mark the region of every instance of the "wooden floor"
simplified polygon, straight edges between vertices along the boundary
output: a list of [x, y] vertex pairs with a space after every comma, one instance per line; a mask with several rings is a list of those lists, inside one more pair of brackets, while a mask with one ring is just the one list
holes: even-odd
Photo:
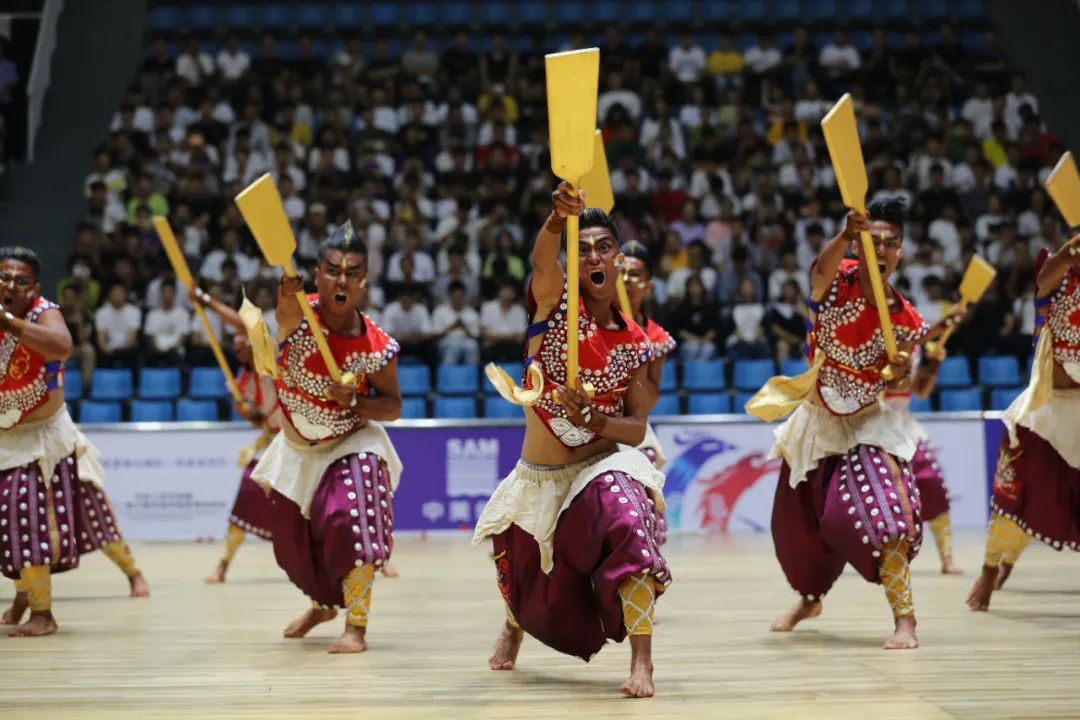
[[[340, 630], [339, 622], [317, 628], [305, 641], [284, 641], [280, 631], [306, 604], [276, 568], [268, 544], [252, 540], [241, 548], [227, 586], [205, 587], [202, 578], [218, 559], [215, 545], [142, 545], [134, 549], [155, 591], [151, 599], [127, 599], [125, 579], [100, 553], [85, 559], [81, 569], [56, 578], [54, 590], [60, 633], [45, 639], [0, 638], [0, 714], [4, 717], [251, 717], [586, 718], [858, 718], [862, 720], [913, 718], [1080, 717], [1080, 557], [1032, 546], [988, 615], [970, 613], [962, 603], [980, 559], [981, 537], [974, 533], [958, 537], [958, 558], [969, 572], [960, 578], [939, 576], [929, 540], [913, 574], [923, 648], [912, 652], [886, 652], [879, 648], [891, 625], [882, 591], [848, 572], [829, 596], [824, 616], [791, 635], [766, 632], [774, 615], [793, 601], [764, 536], [729, 539], [675, 538], [667, 547], [676, 582], [661, 603], [654, 649], [658, 697], [645, 701], [622, 700], [617, 692], [628, 666], [629, 646], [609, 646], [589, 665], [562, 656], [527, 638], [515, 673], [491, 673], [485, 663], [503, 613], [486, 552], [469, 548], [465, 536], [400, 539], [394, 555], [403, 577], [376, 583], [368, 654], [330, 657], [324, 649]], [[12, 586], [5, 582], [0, 597], [7, 602]]]

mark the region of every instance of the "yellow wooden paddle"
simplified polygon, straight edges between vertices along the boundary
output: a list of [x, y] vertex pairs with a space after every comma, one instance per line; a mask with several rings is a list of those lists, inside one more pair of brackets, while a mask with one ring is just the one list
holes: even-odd
[[[163, 217], [154, 217], [152, 221], [161, 243], [179, 281], [189, 291], [195, 287], [194, 280], [184, 256], [167, 219]], [[232, 397], [245, 413], [250, 411], [244, 399], [231, 369], [228, 364], [214, 330], [202, 306], [194, 302], [196, 313], [204, 330], [212, 352], [224, 375]]]
[[[996, 270], [985, 260], [979, 256], [973, 256], [966, 269], [959, 290], [961, 298], [960, 303], [964, 309], [971, 304], [977, 303], [996, 277]], [[926, 344], [927, 354], [939, 360], [943, 359], [945, 355], [944, 350], [945, 345], [958, 325], [954, 324], [946, 329], [937, 339]]]
[[[278, 191], [271, 175], [267, 173], [253, 182], [234, 199], [264, 256], [270, 264], [281, 268], [287, 277], [297, 277], [291, 260], [297, 245]], [[319, 322], [303, 289], [296, 292], [296, 297], [333, 382], [343, 382], [343, 377], [330, 349]], [[345, 377], [345, 383], [356, 381], [350, 372]]]
[[1071, 229], [1080, 226], [1080, 175], [1077, 170], [1077, 166], [1071, 152], [1065, 152], [1045, 182], [1046, 189]]
[[[610, 215], [614, 205], [614, 198], [601, 130], [597, 129], [595, 133], [594, 160], [592, 168], [582, 179], [581, 186], [585, 193], [588, 206], [600, 209]], [[616, 287], [620, 308], [627, 317], [632, 320], [633, 316], [632, 308], [626, 287], [626, 275], [621, 271], [616, 277]]]
[[[576, 189], [581, 187], [582, 181], [594, 164], [599, 62], [599, 49], [587, 49], [545, 55], [551, 166], [553, 173]], [[579, 369], [579, 217], [569, 216], [566, 223], [567, 317], [567, 385], [576, 389]]]
[[[846, 93], [821, 121], [822, 130], [829, 150], [834, 171], [844, 204], [850, 209], [865, 213], [865, 199], [868, 187], [867, 175], [857, 128], [852, 97]], [[889, 360], [894, 360], [898, 353], [883, 283], [878, 266], [874, 244], [869, 232], [861, 232], [860, 237], [864, 260], [872, 286], [876, 306]], [[891, 373], [883, 372], [882, 376], [888, 379]]]

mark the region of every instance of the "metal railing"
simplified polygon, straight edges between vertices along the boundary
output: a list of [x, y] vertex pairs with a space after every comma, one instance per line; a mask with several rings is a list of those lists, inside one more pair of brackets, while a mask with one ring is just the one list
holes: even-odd
[[58, 19], [63, 9], [63, 0], [45, 0], [38, 32], [32, 65], [27, 84], [27, 134], [26, 159], [28, 163], [34, 160], [36, 136], [41, 124], [44, 101], [51, 79], [51, 64], [56, 45]]

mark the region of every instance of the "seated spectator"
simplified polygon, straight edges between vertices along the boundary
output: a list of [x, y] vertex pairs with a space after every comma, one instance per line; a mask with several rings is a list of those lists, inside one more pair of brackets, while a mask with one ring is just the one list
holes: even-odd
[[770, 357], [771, 351], [765, 333], [764, 321], [766, 312], [763, 304], [757, 301], [753, 284], [745, 279], [739, 286], [736, 296], [736, 301], [731, 312], [733, 331], [727, 340], [728, 354], [735, 359], [760, 359]]
[[807, 316], [804, 299], [805, 295], [797, 283], [790, 280], [784, 283], [779, 299], [771, 304], [765, 317], [764, 324], [767, 329], [767, 334], [774, 348], [776, 360], [780, 362], [801, 357], [806, 336]]
[[476, 274], [469, 266], [466, 259], [466, 249], [464, 245], [457, 244], [450, 247], [447, 253], [447, 259], [448, 265], [445, 272], [440, 272], [434, 284], [433, 291], [434, 298], [437, 302], [444, 303], [449, 301], [450, 286], [456, 283], [460, 283], [465, 291], [465, 303], [474, 307], [480, 299], [480, 284]]
[[709, 55], [706, 66], [709, 74], [712, 78], [719, 96], [721, 96], [730, 89], [738, 89], [742, 85], [743, 55], [735, 46], [731, 35], [726, 34], [721, 36], [718, 48]]
[[411, 228], [405, 233], [404, 245], [403, 249], [393, 254], [390, 258], [387, 269], [386, 278], [388, 282], [401, 282], [405, 280], [402, 267], [403, 258], [409, 257], [414, 269], [413, 282], [427, 284], [435, 280], [435, 265], [431, 256], [421, 249], [421, 238], [420, 233], [416, 228]]
[[709, 300], [703, 284], [699, 277], [693, 276], [687, 279], [685, 286], [685, 296], [673, 314], [671, 326], [678, 341], [678, 352], [683, 361], [701, 361], [713, 359], [716, 355], [716, 342], [719, 319], [716, 308]]
[[916, 304], [918, 310], [927, 324], [931, 326], [941, 320], [951, 303], [945, 297], [944, 292], [945, 288], [943, 279], [936, 275], [925, 275], [921, 281], [921, 292], [917, 295], [920, 299]]
[[482, 330], [483, 353], [485, 361], [508, 362], [522, 360], [526, 327], [528, 320], [526, 310], [517, 300], [517, 283], [506, 279], [500, 285], [496, 299], [488, 301], [482, 305], [480, 317]]
[[96, 340], [99, 366], [114, 369], [135, 367], [138, 359], [137, 346], [138, 333], [142, 320], [142, 314], [139, 308], [127, 301], [127, 288], [124, 284], [117, 282], [109, 287], [106, 303], [95, 312]]
[[806, 298], [809, 294], [809, 271], [798, 266], [795, 250], [790, 245], [781, 250], [780, 259], [780, 266], [770, 273], [768, 284], [768, 299], [773, 302], [780, 301], [785, 287], [789, 283], [795, 283], [797, 290], [797, 295]]
[[625, 87], [623, 75], [619, 73], [611, 73], [607, 78], [607, 89], [599, 95], [597, 104], [598, 112], [598, 122], [606, 123], [614, 106], [621, 106], [633, 121], [637, 122], [641, 118], [642, 106], [640, 95], [631, 89]]
[[667, 287], [669, 295], [673, 300], [678, 300], [684, 297], [687, 284], [690, 278], [696, 278], [701, 281], [707, 293], [711, 295], [716, 285], [717, 273], [713, 268], [708, 266], [709, 254], [707, 246], [702, 241], [693, 241], [687, 247], [687, 263], [686, 267], [672, 271], [667, 280]]
[[113, 234], [127, 219], [127, 215], [122, 204], [115, 197], [111, 196], [105, 183], [101, 181], [93, 181], [90, 185], [90, 190], [83, 221], [104, 234]]
[[176, 304], [176, 285], [174, 280], [164, 280], [160, 287], [160, 306], [147, 312], [144, 333], [147, 339], [148, 351], [145, 364], [156, 367], [175, 367], [181, 364], [183, 357], [183, 352], [192, 323], [190, 313]]
[[211, 251], [205, 258], [201, 266], [199, 273], [202, 278], [215, 283], [220, 283], [224, 280], [223, 267], [227, 260], [232, 262], [238, 277], [242, 282], [247, 282], [255, 278], [258, 273], [260, 265], [259, 261], [241, 252], [239, 233], [233, 229], [226, 229], [222, 235], [220, 248]]
[[417, 357], [426, 364], [432, 365], [435, 359], [431, 317], [427, 308], [420, 300], [420, 289], [415, 285], [406, 285], [401, 288], [397, 297], [384, 308], [382, 315], [382, 328], [398, 341], [401, 347], [402, 354]]
[[478, 365], [480, 358], [480, 348], [478, 339], [480, 335], [480, 321], [478, 313], [466, 304], [466, 291], [463, 283], [457, 280], [450, 282], [448, 289], [449, 299], [435, 308], [432, 318], [432, 327], [433, 337], [437, 341], [441, 364], [465, 364]]
[[63, 315], [73, 341], [73, 348], [71, 358], [77, 362], [84, 379], [90, 379], [96, 366], [96, 355], [94, 347], [94, 329], [92, 319], [85, 309], [85, 301], [81, 294], [82, 287], [78, 284], [71, 283], [64, 286], [59, 295], [60, 300], [59, 305], [60, 310]]
[[[198, 315], [192, 314], [190, 318], [190, 323], [185, 358], [188, 365], [192, 367], [201, 366], [217, 366], [216, 358], [210, 346], [210, 341]], [[208, 311], [206, 315], [215, 338], [228, 359], [232, 360], [233, 352], [232, 332], [230, 327], [222, 322], [220, 315]], [[215, 283], [210, 283], [206, 291], [214, 300], [222, 301], [221, 285]]]

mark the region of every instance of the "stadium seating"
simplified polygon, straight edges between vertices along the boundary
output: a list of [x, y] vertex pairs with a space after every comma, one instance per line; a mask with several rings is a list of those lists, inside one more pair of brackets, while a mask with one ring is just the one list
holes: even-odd
[[181, 374], [179, 368], [144, 368], [140, 374], [139, 383], [139, 397], [143, 399], [159, 399], [172, 400], [178, 398], [181, 394]]
[[693, 393], [689, 395], [688, 407], [688, 411], [690, 415], [701, 414], [722, 414], [729, 413], [731, 409], [731, 399], [728, 395], [719, 393]]
[[683, 367], [683, 387], [690, 391], [713, 391], [725, 389], [724, 364], [720, 361], [698, 361], [685, 363]]
[[476, 402], [475, 398], [469, 397], [446, 397], [440, 396], [435, 399], [434, 408], [434, 417], [438, 419], [472, 419], [477, 417], [476, 408]]
[[174, 420], [174, 411], [172, 402], [164, 400], [134, 400], [131, 405], [131, 422], [167, 422]]
[[978, 411], [982, 409], [981, 393], [976, 389], [966, 389], [962, 390], [942, 390], [940, 396], [940, 408], [942, 412], [974, 411]]
[[478, 393], [479, 387], [478, 369], [472, 365], [443, 365], [438, 368], [437, 379], [437, 392], [448, 395], [461, 395]]
[[94, 400], [126, 400], [131, 398], [133, 393], [133, 375], [130, 369], [97, 369], [92, 376], [90, 398]]
[[218, 406], [216, 402], [212, 400], [194, 400], [185, 398], [177, 401], [176, 410], [176, 419], [179, 421], [218, 421]]
[[122, 418], [122, 410], [119, 402], [111, 401], [103, 401], [89, 400], [80, 403], [79, 410], [79, 421], [82, 423], [111, 423], [120, 422]]

